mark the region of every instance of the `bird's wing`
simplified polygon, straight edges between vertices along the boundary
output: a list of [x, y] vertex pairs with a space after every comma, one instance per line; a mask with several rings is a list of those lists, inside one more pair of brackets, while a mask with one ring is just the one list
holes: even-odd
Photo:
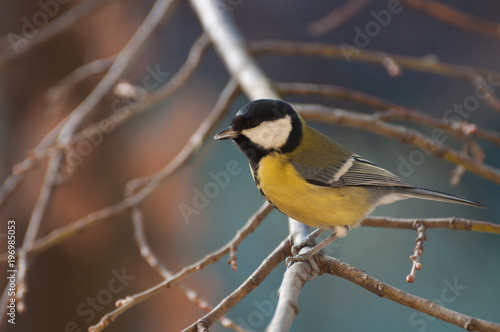
[[353, 155], [337, 165], [332, 167], [317, 167], [305, 164], [292, 163], [295, 168], [298, 172], [308, 183], [324, 187], [335, 187], [360, 186], [392, 186], [413, 188], [414, 187], [401, 180], [397, 176], [386, 170], [377, 166], [369, 161], [357, 155]]

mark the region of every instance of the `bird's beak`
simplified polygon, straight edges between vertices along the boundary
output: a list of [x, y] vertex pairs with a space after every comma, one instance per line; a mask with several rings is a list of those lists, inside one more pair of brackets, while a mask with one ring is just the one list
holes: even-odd
[[236, 131], [230, 126], [216, 134], [214, 137], [215, 140], [220, 140], [231, 139], [236, 137], [241, 133], [238, 131]]

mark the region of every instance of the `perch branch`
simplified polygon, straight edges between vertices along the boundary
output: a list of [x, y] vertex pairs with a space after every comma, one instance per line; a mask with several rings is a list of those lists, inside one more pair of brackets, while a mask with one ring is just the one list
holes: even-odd
[[[267, 332], [288, 332], [292, 324], [293, 320], [297, 315], [299, 311], [299, 296], [301, 290], [307, 281], [310, 274], [311, 274], [312, 268], [309, 262], [299, 261], [289, 267], [285, 272], [279, 291], [278, 301], [275, 312], [270, 323], [266, 329]], [[291, 243], [302, 243], [306, 238], [308, 234], [308, 227], [290, 218], [289, 218], [291, 233], [290, 237]], [[313, 248], [306, 246], [300, 249], [299, 255]], [[296, 225], [302, 225], [298, 229]]]

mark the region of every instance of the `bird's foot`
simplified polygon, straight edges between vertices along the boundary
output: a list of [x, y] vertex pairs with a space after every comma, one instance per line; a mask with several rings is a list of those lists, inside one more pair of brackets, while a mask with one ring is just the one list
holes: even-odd
[[315, 250], [311, 249], [301, 254], [298, 254], [292, 257], [288, 257], [286, 258], [286, 262], [287, 268], [290, 268], [294, 263], [302, 261], [308, 261], [311, 267], [311, 272], [308, 278], [309, 281], [317, 276], [318, 276], [320, 271], [314, 257], [317, 252]]
[[316, 245], [315, 240], [324, 230], [318, 228], [307, 236], [303, 241], [299, 243], [292, 246], [292, 254], [295, 256], [299, 255], [300, 250], [305, 247], [308, 246], [313, 247]]

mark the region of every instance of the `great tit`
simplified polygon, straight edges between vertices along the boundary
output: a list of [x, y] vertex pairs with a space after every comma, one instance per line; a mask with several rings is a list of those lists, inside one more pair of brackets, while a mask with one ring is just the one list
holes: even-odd
[[216, 140], [232, 139], [248, 158], [253, 178], [262, 196], [279, 211], [292, 218], [307, 225], [318, 228], [307, 240], [314, 238], [325, 229], [334, 231], [331, 237], [315, 247], [306, 258], [310, 257], [336, 238], [345, 236], [351, 227], [358, 225], [376, 206], [382, 205], [409, 198], [416, 198], [464, 204], [477, 207], [483, 207], [480, 203], [461, 197], [440, 192], [421, 188], [406, 183], [390, 172], [351, 152], [318, 131], [309, 126], [290, 104], [279, 100], [262, 99], [253, 101], [242, 107], [235, 116], [230, 126], [214, 136]]

